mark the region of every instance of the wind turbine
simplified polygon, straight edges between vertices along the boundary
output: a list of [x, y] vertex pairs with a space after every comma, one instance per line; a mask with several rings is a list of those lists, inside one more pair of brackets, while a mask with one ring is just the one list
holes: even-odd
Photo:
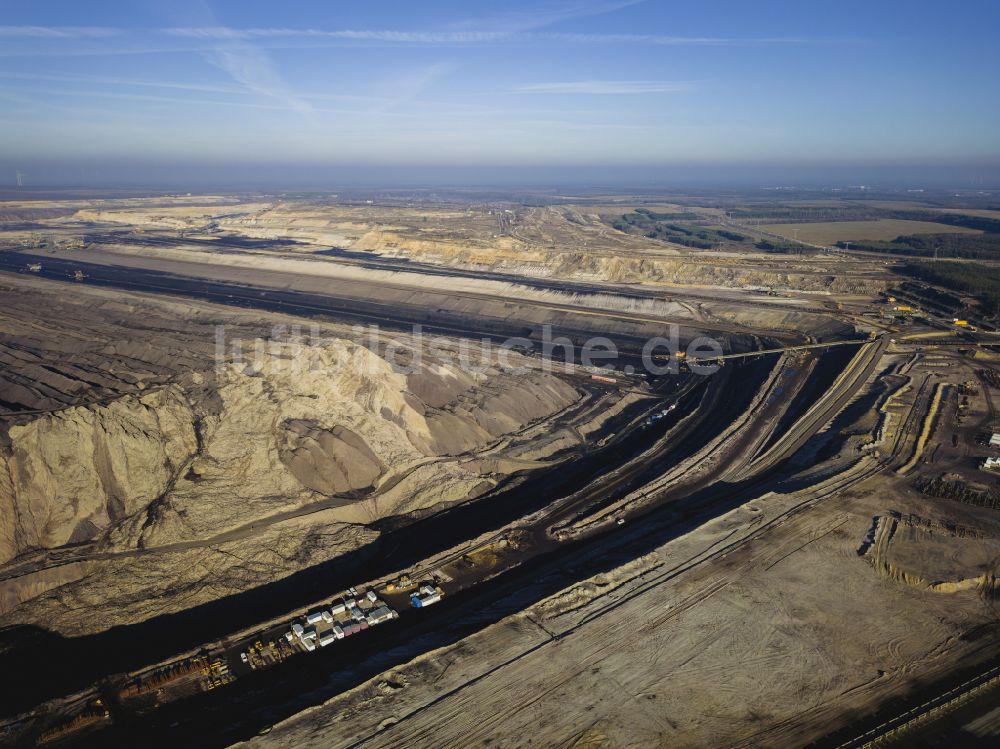
[[15, 170], [16, 181], [17, 187], [23, 187], [23, 179], [26, 175], [22, 173], [18, 170]]

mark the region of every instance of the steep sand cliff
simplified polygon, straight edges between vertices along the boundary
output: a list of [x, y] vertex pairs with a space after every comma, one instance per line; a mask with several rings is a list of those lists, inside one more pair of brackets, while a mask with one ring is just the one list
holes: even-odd
[[[305, 329], [307, 344], [296, 352], [272, 341], [277, 330], [301, 320], [191, 301], [162, 299], [81, 285], [68, 298], [59, 284], [28, 276], [4, 280], [0, 335], [0, 564], [28, 552], [81, 544], [117, 551], [211, 538], [256, 522], [329, 506], [342, 522], [364, 523], [389, 515], [467, 499], [494, 485], [505, 469], [497, 459], [477, 460], [477, 453], [560, 411], [581, 397], [566, 380], [539, 372], [515, 373], [489, 353], [465, 366], [450, 351], [424, 352], [419, 339], [401, 334], [359, 338], [350, 327], [326, 324]], [[243, 358], [230, 351], [228, 365], [215, 369], [220, 324], [229, 338], [246, 341]], [[265, 356], [255, 358], [254, 341], [266, 341]]]
[[182, 391], [176, 385], [141, 396], [126, 396], [105, 406], [70, 408], [9, 429], [10, 452], [0, 456], [0, 561], [4, 561], [31, 547], [54, 547], [90, 539], [120, 521], [141, 512], [167, 492], [182, 466], [188, 462], [197, 449], [193, 412]]
[[[9, 429], [10, 447], [0, 459], [0, 560], [7, 560], [31, 548], [51, 548], [106, 536], [115, 548], [150, 547], [207, 537], [325, 499], [346, 506], [364, 502], [364, 517], [351, 519], [371, 519], [395, 512], [404, 504], [408, 510], [466, 498], [476, 487], [487, 488], [492, 480], [449, 456], [466, 455], [515, 430], [567, 407], [579, 397], [574, 387], [550, 375], [515, 376], [496, 366], [473, 374], [443, 360], [428, 360], [411, 372], [396, 371], [390, 362], [362, 346], [340, 338], [303, 349], [296, 358], [272, 355], [252, 364], [233, 362], [216, 374], [198, 374], [144, 395], [125, 395], [105, 405], [72, 408], [47, 414]], [[380, 501], [375, 500], [381, 482], [404, 486]], [[434, 471], [418, 471], [429, 462], [439, 463]]]

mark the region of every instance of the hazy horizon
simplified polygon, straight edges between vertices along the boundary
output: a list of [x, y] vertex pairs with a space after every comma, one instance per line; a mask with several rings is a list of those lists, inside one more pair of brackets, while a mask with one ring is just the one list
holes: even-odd
[[[595, 165], [575, 167], [527, 166], [348, 165], [194, 164], [105, 164], [35, 164], [31, 172], [23, 171], [21, 192], [59, 188], [142, 188], [183, 191], [220, 189], [277, 191], [303, 189], [320, 191], [353, 188], [412, 188], [423, 187], [460, 188], [517, 187], [537, 189], [625, 188], [642, 189], [711, 188], [758, 189], [796, 188], [800, 189], [973, 190], [1000, 191], [1000, 165], [879, 165], [669, 164], [627, 168], [617, 166]], [[0, 189], [14, 187], [18, 166], [11, 165], [5, 178], [0, 170]]]
[[991, 49], [1000, 11], [983, 3], [957, 2], [943, 15], [928, 3], [843, 3], [820, 9], [783, 0], [762, 5], [729, 2], [696, 7], [635, 0], [580, 0], [540, 3], [347, 6], [246, 4], [220, 0], [178, 6], [160, 3], [91, 6], [64, 2], [6, 8], [0, 31], [0, 184], [13, 184], [18, 170], [25, 185], [238, 185], [260, 180], [262, 184], [477, 183], [660, 183], [889, 182], [901, 185], [1000, 185], [1000, 101], [992, 94], [1000, 64]]

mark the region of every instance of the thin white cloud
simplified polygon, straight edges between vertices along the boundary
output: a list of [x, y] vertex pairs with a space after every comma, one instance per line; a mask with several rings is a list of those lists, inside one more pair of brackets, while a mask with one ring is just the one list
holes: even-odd
[[529, 31], [549, 26], [573, 19], [609, 13], [644, 2], [646, 0], [612, 0], [603, 2], [583, 1], [577, 0], [572, 2], [563, 2], [546, 5], [536, 5], [529, 10], [504, 12], [485, 17], [466, 20], [456, 24], [457, 27], [502, 29], [506, 31]]
[[376, 108], [375, 112], [387, 112], [403, 104], [414, 100], [437, 81], [453, 72], [459, 67], [455, 64], [448, 62], [440, 62], [417, 68], [410, 68], [388, 80], [373, 85], [373, 91], [384, 99], [383, 104]]
[[[49, 97], [66, 97], [70, 99], [105, 99], [132, 102], [147, 102], [189, 105], [200, 108], [208, 106], [287, 112], [288, 106], [280, 102], [268, 103], [263, 101], [210, 99], [160, 95], [77, 88], [67, 89], [45, 88], [35, 88], [31, 92], [36, 98], [29, 99], [21, 97], [21, 102], [37, 104], [48, 104], [50, 100], [36, 97], [40, 96]], [[310, 106], [310, 113], [317, 112], [355, 116], [371, 113], [366, 109], [338, 109], [330, 108], [314, 109]], [[7, 96], [6, 92], [0, 87], [0, 96]]]
[[369, 41], [414, 44], [464, 44], [512, 40], [515, 36], [512, 32], [500, 31], [405, 31], [383, 30], [334, 30], [271, 28], [250, 28], [242, 29], [218, 26], [214, 27], [178, 27], [163, 29], [164, 33], [178, 37], [200, 39], [241, 40], [262, 39], [326, 39], [352, 41]]
[[[691, 46], [746, 47], [752, 46], [860, 43], [862, 39], [818, 39], [799, 37], [755, 37], [751, 38], [641, 34], [622, 34], [464, 29], [460, 30], [302, 29], [277, 27], [239, 28], [217, 25], [171, 27], [141, 31], [109, 28], [67, 27], [0, 27], [0, 38], [31, 40], [97, 41], [102, 38], [115, 37], [115, 42], [98, 45], [0, 45], [0, 58], [76, 57], [197, 53], [206, 55], [218, 62], [217, 50], [220, 45], [252, 45], [254, 55], [266, 55], [266, 50], [291, 49], [321, 49], [346, 45], [431, 46], [517, 45], [561, 45], [574, 46], [597, 45]], [[171, 46], [156, 42], [156, 36], [188, 41]], [[229, 49], [229, 56], [237, 51]]]
[[576, 44], [641, 44], [661, 46], [731, 46], [810, 43], [819, 41], [801, 37], [754, 37], [748, 38], [730, 37], [680, 36], [645, 34], [598, 34], [554, 32], [531, 35], [537, 39]]
[[523, 43], [552, 42], [571, 44], [640, 44], [666, 46], [722, 46], [807, 43], [814, 40], [798, 37], [760, 37], [750, 38], [640, 34], [606, 34], [559, 32], [527, 32], [507, 30], [408, 31], [404, 30], [352, 29], [333, 30], [281, 28], [277, 27], [243, 29], [223, 26], [205, 27], [175, 27], [163, 29], [163, 33], [171, 36], [195, 39], [222, 40], [249, 40], [352, 41], [415, 45], [467, 45], [485, 43], [519, 42]]
[[236, 83], [245, 90], [276, 101], [303, 116], [309, 117], [312, 112], [312, 105], [292, 89], [279, 73], [267, 51], [246, 39], [235, 37], [219, 37], [206, 49], [201, 51], [205, 59], [225, 73]]
[[164, 89], [172, 89], [197, 92], [241, 94], [245, 94], [246, 90], [235, 86], [226, 86], [194, 83], [135, 79], [95, 75], [68, 75], [28, 73], [0, 71], [0, 79], [6, 79], [104, 85], [131, 87], [142, 87]]
[[25, 25], [21, 26], [0, 26], [0, 37], [9, 38], [56, 38], [60, 39], [73, 38], [100, 38], [118, 35], [120, 31], [114, 28], [100, 27], [62, 27], [30, 26]]
[[518, 93], [541, 94], [584, 94], [617, 95], [684, 92], [694, 90], [694, 85], [689, 82], [667, 81], [619, 80], [583, 80], [585, 81], [548, 82], [529, 84], [516, 87], [514, 91]]
[[207, 53], [208, 60], [228, 74], [239, 84], [254, 92], [283, 102], [292, 109], [306, 115], [310, 108], [309, 104], [292, 92], [273, 65], [269, 57], [263, 52], [251, 46], [242, 44], [220, 46]]
[[[28, 73], [8, 71], [0, 71], [0, 79], [51, 82], [132, 88], [145, 88], [178, 90], [199, 93], [217, 93], [244, 96], [257, 95], [245, 87], [236, 85], [223, 85], [157, 80], [138, 79], [96, 75], [69, 75]], [[390, 100], [384, 97], [344, 94], [305, 92], [298, 92], [297, 96], [307, 100], [325, 100], [358, 102], [372, 104], [383, 104]]]

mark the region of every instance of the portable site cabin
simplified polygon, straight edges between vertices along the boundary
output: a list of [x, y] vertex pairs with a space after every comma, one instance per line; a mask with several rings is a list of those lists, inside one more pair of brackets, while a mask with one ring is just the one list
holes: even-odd
[[436, 592], [422, 597], [417, 595], [411, 596], [411, 602], [414, 607], [419, 608], [428, 606], [441, 600], [441, 594]]
[[382, 606], [371, 611], [367, 617], [367, 622], [371, 625], [375, 625], [391, 619], [393, 618], [393, 612], [388, 607]]

